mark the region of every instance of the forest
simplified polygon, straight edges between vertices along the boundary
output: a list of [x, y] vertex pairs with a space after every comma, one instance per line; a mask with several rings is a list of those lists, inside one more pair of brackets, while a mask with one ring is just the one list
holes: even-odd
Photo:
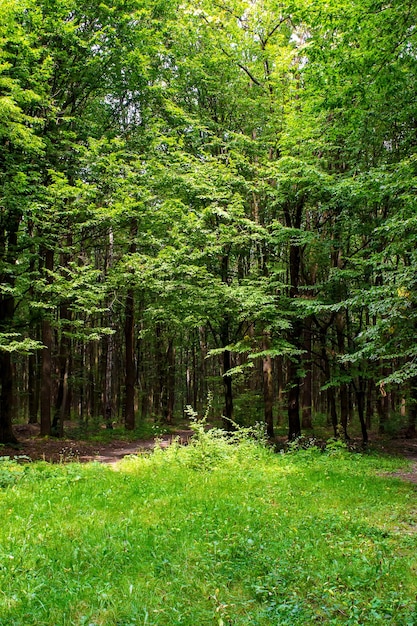
[[280, 426], [292, 441], [323, 419], [333, 436], [348, 437], [351, 427], [367, 442], [369, 430], [416, 435], [417, 403], [417, 194], [417, 5], [411, 0], [87, 0], [0, 0], [0, 444], [15, 442], [14, 423], [40, 423], [41, 436], [62, 436], [66, 419], [111, 426], [117, 422], [132, 431], [143, 419], [169, 425], [182, 417], [188, 404], [201, 413], [208, 403], [225, 430], [264, 422], [270, 438]]

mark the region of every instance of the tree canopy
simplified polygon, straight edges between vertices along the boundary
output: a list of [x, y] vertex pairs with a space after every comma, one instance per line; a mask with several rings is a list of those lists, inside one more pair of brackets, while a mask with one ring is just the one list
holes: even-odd
[[291, 1], [230, 0], [182, 2], [139, 0], [80, 1], [0, 0], [0, 406], [0, 442], [13, 441], [13, 420], [40, 420], [42, 435], [62, 434], [64, 419], [122, 421], [131, 429], [139, 418], [171, 420], [189, 404], [201, 409], [211, 391], [214, 411], [226, 427], [265, 419], [269, 435], [284, 421], [291, 439], [312, 427], [318, 413], [327, 415], [335, 435], [348, 436], [348, 425], [357, 413], [365, 441], [373, 419], [381, 431], [396, 423], [415, 434], [417, 402], [415, 240], [416, 235], [416, 9], [410, 0]]

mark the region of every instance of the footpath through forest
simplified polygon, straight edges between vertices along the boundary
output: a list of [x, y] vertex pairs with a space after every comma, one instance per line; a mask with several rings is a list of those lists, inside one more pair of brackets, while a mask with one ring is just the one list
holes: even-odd
[[[136, 439], [131, 441], [116, 438], [107, 442], [86, 440], [77, 438], [43, 438], [39, 436], [39, 424], [34, 424], [15, 425], [14, 429], [19, 442], [16, 446], [0, 446], [0, 457], [7, 457], [30, 461], [42, 460], [53, 463], [80, 462], [84, 463], [94, 461], [111, 465], [115, 464], [126, 456], [149, 452], [155, 447], [156, 443], [163, 448], [168, 447], [174, 440], [178, 440], [182, 444], [187, 444], [193, 434], [192, 430], [185, 427], [157, 437]], [[405, 471], [398, 471], [394, 475], [403, 479], [417, 484], [417, 439], [407, 439], [403, 437], [390, 438], [374, 435], [369, 448], [381, 453], [390, 454], [403, 457], [411, 461], [410, 467]], [[285, 437], [276, 442], [279, 447], [285, 446]]]
[[115, 464], [126, 456], [148, 451], [153, 449], [158, 441], [158, 445], [164, 448], [169, 446], [177, 437], [181, 443], [185, 444], [194, 432], [189, 429], [180, 429], [168, 434], [163, 434], [157, 437], [129, 441], [117, 439], [105, 442], [101, 442], [70, 438], [44, 438], [39, 436], [39, 425], [35, 424], [15, 425], [14, 430], [19, 442], [16, 446], [0, 446], [0, 456], [7, 456], [11, 458], [22, 458], [26, 457], [32, 461], [43, 460], [54, 463], [75, 461], [84, 462], [96, 461], [108, 464]]

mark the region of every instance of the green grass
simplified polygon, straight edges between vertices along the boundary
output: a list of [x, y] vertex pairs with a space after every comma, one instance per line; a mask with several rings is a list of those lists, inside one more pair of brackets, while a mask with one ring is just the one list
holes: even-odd
[[123, 461], [115, 470], [97, 463], [58, 465], [0, 462], [0, 624], [5, 626], [134, 625], [251, 625], [368, 624], [417, 625], [416, 595], [417, 541], [417, 512], [415, 486], [387, 475], [402, 465], [398, 460], [369, 455], [349, 454], [340, 449], [325, 453], [312, 449], [278, 456], [244, 438], [235, 448], [212, 433], [203, 435], [201, 430], [194, 444]]

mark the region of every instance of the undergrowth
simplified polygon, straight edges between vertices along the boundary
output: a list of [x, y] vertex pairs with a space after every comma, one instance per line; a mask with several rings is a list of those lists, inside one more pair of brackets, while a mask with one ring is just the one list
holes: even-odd
[[[259, 423], [252, 427], [243, 427], [231, 422], [232, 430], [227, 432], [222, 429], [208, 426], [208, 415], [210, 408], [209, 400], [207, 411], [201, 419], [191, 406], [187, 406], [186, 411], [190, 428], [193, 432], [193, 436], [189, 441], [188, 446], [181, 445], [179, 439], [174, 440], [173, 444], [159, 456], [160, 460], [169, 463], [173, 460], [187, 467], [203, 471], [213, 469], [231, 462], [233, 463], [247, 459], [253, 460], [267, 457], [273, 451], [268, 448], [264, 425]], [[158, 457], [158, 447], [155, 454]]]
[[170, 426], [157, 421], [141, 421], [134, 430], [129, 431], [122, 425], [115, 424], [110, 428], [105, 428], [102, 423], [94, 421], [90, 423], [83, 423], [66, 431], [67, 438], [75, 440], [80, 439], [85, 439], [92, 442], [103, 443], [107, 443], [116, 439], [123, 441], [134, 441], [140, 439], [151, 439], [170, 432]]

